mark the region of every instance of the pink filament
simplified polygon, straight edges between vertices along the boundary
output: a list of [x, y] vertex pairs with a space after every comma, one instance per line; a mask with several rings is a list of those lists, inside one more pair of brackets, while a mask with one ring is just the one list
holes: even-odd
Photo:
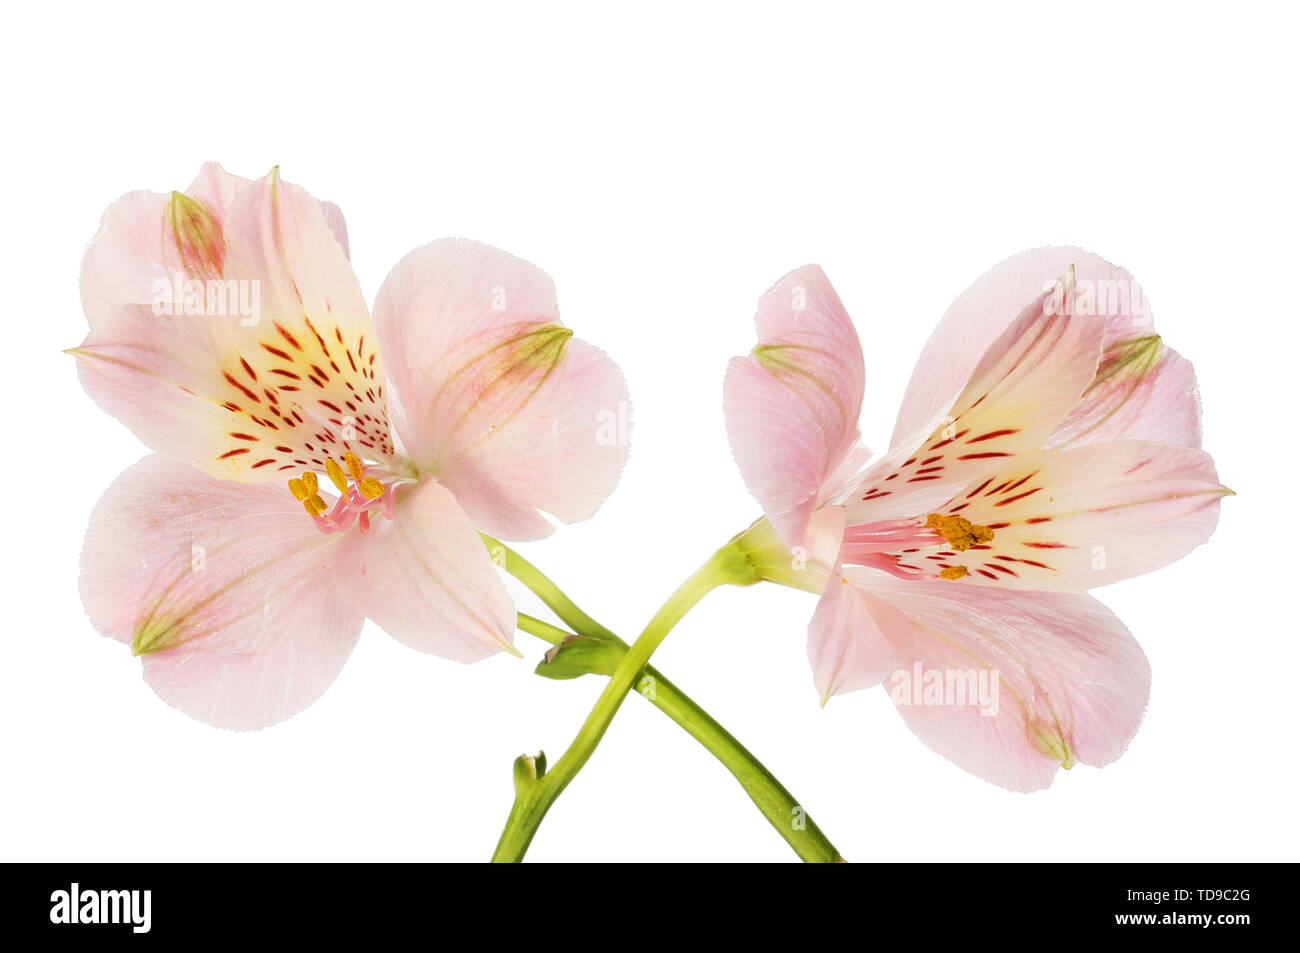
[[844, 535], [845, 554], [860, 557], [878, 553], [896, 553], [905, 549], [920, 549], [942, 544], [944, 539], [931, 528], [921, 525], [916, 520], [899, 520], [883, 521], [848, 527]]
[[384, 492], [379, 498], [368, 499], [353, 485], [346, 492], [341, 494], [328, 514], [314, 518], [319, 530], [324, 533], [345, 532], [350, 528], [354, 520], [358, 520], [361, 533], [367, 533], [370, 528], [370, 520], [369, 511], [377, 509], [386, 519], [393, 519], [395, 508], [395, 487], [386, 484]]
[[888, 520], [850, 527], [845, 532], [841, 558], [842, 562], [878, 569], [896, 577], [907, 579], [929, 578], [930, 574], [921, 569], [899, 566], [900, 555], [905, 551], [915, 551], [947, 546], [947, 541], [938, 533], [914, 520]]

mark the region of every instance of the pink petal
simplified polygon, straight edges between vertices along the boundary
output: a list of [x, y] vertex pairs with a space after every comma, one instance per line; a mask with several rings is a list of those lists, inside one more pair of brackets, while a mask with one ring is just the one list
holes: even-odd
[[147, 304], [153, 301], [159, 280], [166, 280], [171, 264], [164, 252], [164, 214], [171, 197], [160, 193], [137, 191], [122, 196], [105, 211], [99, 231], [88, 247], [82, 263], [81, 278], [81, 295], [84, 312], [93, 329], [122, 304]]
[[[120, 306], [130, 304], [151, 304], [161, 282], [169, 282], [174, 272], [184, 270], [184, 262], [177, 257], [166, 213], [172, 195], [143, 191], [125, 194], [105, 211], [100, 229], [88, 248], [82, 264], [81, 289], [83, 307], [92, 328]], [[238, 189], [251, 184], [250, 180], [228, 174], [217, 163], [206, 163], [185, 194], [204, 202], [219, 231], [224, 222], [226, 210]]]
[[341, 210], [334, 202], [321, 202], [326, 222], [343, 252], [344, 256], [350, 259], [350, 248], [346, 223]]
[[749, 355], [731, 360], [724, 385], [724, 407], [730, 443], [744, 481], [788, 547], [801, 546], [811, 510], [819, 503], [831, 477], [856, 447], [864, 386], [864, 367], [860, 343], [847, 313], [820, 266], [809, 265], [787, 274], [761, 298], [756, 316], [759, 344]]
[[[217, 162], [207, 162], [201, 168], [199, 174], [186, 192], [206, 202], [221, 221], [225, 221], [225, 213], [239, 192], [254, 184], [254, 180], [249, 179], [226, 172]], [[349, 256], [347, 227], [341, 210], [334, 202], [322, 201], [321, 205], [327, 225], [342, 249], [345, 256]]]
[[893, 445], [905, 441], [913, 432], [941, 413], [978, 363], [985, 349], [1001, 334], [1026, 303], [1036, 299], [1072, 266], [1080, 293], [1076, 313], [1101, 316], [1106, 321], [1105, 353], [1098, 379], [1050, 445], [1082, 442], [1087, 431], [1087, 442], [1120, 439], [1143, 439], [1199, 447], [1199, 409], [1191, 367], [1165, 347], [1154, 333], [1150, 303], [1129, 272], [1077, 247], [1044, 247], [1016, 254], [995, 266], [957, 297], [932, 335], [916, 365], [896, 423]]
[[[147, 305], [125, 305], [108, 315], [72, 353], [77, 359], [77, 373], [83, 387], [105, 412], [121, 420], [150, 448], [210, 473], [221, 474], [226, 468], [220, 454], [260, 445], [260, 440], [240, 440], [229, 435], [242, 432], [256, 438], [258, 428], [249, 426], [209, 394], [219, 394], [226, 382], [213, 380], [214, 359], [208, 338], [195, 332], [201, 318], [155, 315]], [[259, 468], [280, 478], [277, 466]]]
[[960, 488], [1017, 455], [1037, 449], [1077, 405], [1080, 395], [1094, 378], [1106, 325], [1094, 316], [1070, 314], [1072, 300], [1054, 300], [1050, 291], [1033, 300], [987, 349], [942, 419], [929, 421], [868, 470], [835, 500], [846, 504], [850, 526], [883, 519], [924, 516]]
[[375, 315], [394, 390], [392, 413], [404, 447], [422, 471], [436, 474], [480, 527], [493, 534], [513, 539], [537, 539], [553, 530], [543, 511], [566, 523], [591, 517], [616, 484], [628, 454], [629, 396], [621, 371], [603, 352], [575, 338], [560, 324], [553, 283], [541, 269], [490, 246], [461, 240], [442, 240], [412, 251], [391, 272], [377, 296]]
[[104, 493], [91, 517], [81, 561], [81, 595], [91, 619], [102, 634], [142, 649], [145, 679], [165, 701], [198, 719], [221, 727], [244, 730], [262, 727], [289, 717], [310, 705], [336, 678], [358, 638], [363, 620], [332, 584], [332, 560], [340, 537], [322, 535], [297, 501], [285, 489], [217, 481], [168, 458], [150, 455], [124, 472]]
[[[1082, 763], [1102, 767], [1120, 756], [1137, 729], [1149, 698], [1150, 670], [1146, 658], [1123, 624], [1099, 602], [1087, 595], [980, 591], [941, 582], [876, 581], [870, 592], [889, 601], [907, 618], [907, 626], [887, 631], [904, 663], [884, 681], [906, 723], [929, 747], [971, 773], [1014, 791], [1033, 791], [1049, 785], [1058, 767]], [[926, 697], [923, 690], [929, 671], [953, 682], [953, 692]], [[982, 669], [988, 693], [982, 706], [978, 697], [978, 679]], [[963, 700], [956, 690], [959, 678], [968, 690]], [[992, 691], [996, 672], [996, 706]]]
[[477, 532], [448, 489], [428, 478], [399, 500], [393, 520], [372, 519], [370, 533], [348, 532], [336, 561], [336, 581], [340, 590], [388, 633], [413, 648], [463, 662], [473, 662], [502, 650], [518, 654], [511, 645], [516, 618], [512, 602]]
[[168, 313], [150, 305], [123, 305], [97, 313], [86, 341], [75, 350], [84, 387], [106, 410], [123, 420], [149, 446], [219, 477], [250, 482], [284, 479], [288, 470], [323, 469], [325, 456], [340, 458], [350, 449], [363, 459], [394, 460], [378, 344], [356, 279], [315, 198], [273, 175], [240, 191], [225, 213], [221, 281], [198, 286], [211, 291], [217, 283], [229, 293], [210, 307], [200, 291], [200, 313]]
[[1150, 571], [1177, 560], [1208, 539], [1216, 525], [1221, 497], [1230, 492], [1220, 485], [1211, 457], [1202, 450], [1138, 441], [1120, 441], [1023, 455], [982, 477], [980, 483], [960, 492], [941, 511], [993, 529], [992, 542], [947, 556], [947, 562], [969, 568], [959, 584], [1001, 588], [1053, 590], [1078, 592]]
[[1158, 335], [1135, 335], [1109, 345], [1093, 382], [1082, 396], [1079, 405], [1046, 441], [1045, 447], [1057, 448], [1120, 440], [1137, 439], [1188, 447], [1201, 447], [1200, 402], [1195, 374], [1191, 363], [1162, 343]]
[[227, 210], [239, 192], [253, 184], [253, 180], [229, 173], [217, 162], [207, 162], [200, 169], [199, 173], [186, 191], [191, 196], [205, 202], [220, 221], [224, 223]]
[[808, 652], [816, 686], [824, 704], [831, 696], [878, 685], [885, 676], [900, 665], [902, 660], [885, 633], [901, 624], [898, 612], [888, 602], [878, 599], [852, 582], [863, 570], [851, 568], [832, 572], [810, 622]]

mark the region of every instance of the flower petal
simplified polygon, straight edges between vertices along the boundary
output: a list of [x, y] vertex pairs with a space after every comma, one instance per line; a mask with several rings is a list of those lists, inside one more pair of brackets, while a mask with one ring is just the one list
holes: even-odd
[[1108, 344], [1094, 380], [1084, 392], [1077, 407], [1043, 444], [1049, 449], [1120, 440], [1137, 439], [1195, 448], [1201, 447], [1201, 415], [1198, 389], [1193, 365], [1153, 334], [1134, 334]]
[[[208, 162], [202, 166], [198, 175], [187, 191], [188, 194], [206, 202], [220, 221], [224, 223], [225, 213], [239, 192], [254, 184], [252, 180], [226, 172], [218, 163]], [[346, 224], [341, 210], [334, 202], [322, 201], [321, 205], [327, 225], [342, 249], [345, 257], [350, 257]]]
[[1073, 296], [1050, 290], [1033, 300], [988, 348], [942, 420], [929, 422], [870, 468], [836, 501], [846, 503], [849, 525], [922, 514], [948, 499], [955, 490], [1017, 455], [1037, 449], [1077, 405], [1080, 395], [1094, 378], [1106, 324], [1094, 316], [1072, 314]]
[[[92, 319], [91, 333], [77, 350], [83, 386], [105, 409], [119, 417], [151, 447], [221, 478], [252, 482], [285, 477], [284, 471], [323, 469], [325, 456], [341, 458], [349, 449], [363, 459], [392, 460], [394, 453], [386, 412], [383, 371], [365, 303], [344, 254], [326, 222], [320, 203], [301, 189], [281, 182], [276, 173], [241, 191], [226, 211], [221, 233], [221, 273], [164, 302], [119, 306]], [[193, 230], [206, 237], [214, 226], [200, 207], [184, 207], [201, 221]]]
[[340, 538], [322, 535], [295, 499], [283, 490], [214, 480], [182, 464], [154, 454], [127, 469], [104, 493], [91, 517], [81, 561], [81, 595], [91, 619], [103, 634], [131, 645], [143, 658], [146, 682], [167, 702], [197, 719], [228, 729], [254, 729], [280, 721], [307, 707], [334, 681], [356, 642], [364, 619], [332, 586], [332, 559]]
[[[1138, 441], [1120, 441], [1052, 451], [1040, 451], [1015, 458], [958, 494], [941, 512], [993, 530], [992, 541], [950, 554], [943, 546], [944, 565], [965, 566], [969, 572], [958, 583], [1000, 588], [1081, 591], [1154, 570], [1182, 557], [1209, 538], [1217, 523], [1220, 499], [1230, 492], [1219, 483], [1211, 457], [1202, 450]], [[912, 556], [915, 562], [924, 562], [924, 552]]]
[[350, 259], [350, 247], [346, 223], [342, 211], [336, 203], [326, 201], [322, 203], [322, 208], [326, 222], [340, 247], [345, 257]]
[[157, 290], [157, 282], [166, 280], [172, 262], [166, 256], [164, 242], [166, 211], [170, 197], [161, 193], [138, 191], [123, 195], [105, 211], [99, 230], [83, 257], [80, 283], [83, 308], [92, 329], [120, 306], [131, 303], [146, 304], [152, 302]]
[[730, 444], [744, 481], [788, 547], [803, 546], [808, 519], [834, 474], [857, 445], [865, 376], [861, 345], [847, 313], [820, 266], [809, 265], [788, 274], [760, 298], [756, 321], [759, 343], [749, 355], [731, 360], [724, 385], [724, 407]]
[[217, 162], [206, 162], [200, 169], [199, 173], [186, 191], [191, 196], [205, 202], [218, 221], [224, 224], [227, 210], [233, 202], [237, 194], [254, 183], [251, 179], [229, 173]]
[[502, 650], [518, 654], [511, 645], [516, 618], [512, 602], [479, 535], [448, 489], [429, 479], [413, 488], [398, 502], [393, 520], [375, 519], [368, 534], [348, 532], [336, 562], [336, 584], [365, 613], [391, 635], [411, 647], [462, 662], [473, 662]]
[[897, 581], [877, 574], [870, 592], [891, 602], [908, 622], [887, 632], [905, 663], [884, 680], [907, 725], [933, 750], [988, 781], [1021, 792], [1049, 786], [1058, 767], [1082, 763], [1101, 767], [1119, 757], [1136, 731], [1149, 698], [1150, 670], [1144, 653], [1120, 621], [1098, 601], [1086, 595], [1026, 592], [981, 592], [940, 582]]
[[[152, 304], [162, 287], [171, 285], [174, 273], [185, 273], [187, 264], [178, 246], [177, 221], [167, 214], [175, 196], [142, 190], [124, 195], [110, 206], [103, 216], [100, 229], [88, 247], [82, 263], [81, 290], [83, 308], [93, 328], [124, 304]], [[206, 163], [185, 194], [201, 203], [191, 207], [194, 215], [211, 219], [211, 239], [225, 252], [221, 233], [226, 211], [236, 191], [251, 181], [227, 173], [216, 163]]]
[[1122, 439], [1145, 439], [1187, 446], [1200, 446], [1200, 413], [1191, 366], [1163, 345], [1154, 331], [1149, 300], [1128, 271], [1078, 247], [1045, 247], [1023, 252], [1002, 261], [974, 283], [954, 301], [931, 336], [918, 361], [898, 415], [892, 444], [897, 445], [938, 415], [974, 369], [987, 347], [1000, 336], [1017, 313], [1072, 268], [1079, 293], [1073, 313], [1103, 317], [1106, 324], [1104, 352], [1097, 379], [1082, 396], [1079, 408], [1062, 424], [1062, 431], [1047, 442], [1054, 447], [1072, 443]]
[[876, 686], [888, 674], [901, 664], [902, 659], [886, 635], [887, 631], [901, 624], [898, 612], [886, 601], [878, 599], [852, 582], [863, 570], [851, 567], [832, 572], [809, 625], [808, 653], [816, 687], [824, 704], [834, 695]]
[[628, 453], [629, 397], [621, 371], [602, 351], [576, 339], [559, 321], [553, 283], [541, 269], [492, 247], [463, 240], [441, 240], [412, 251], [392, 270], [376, 298], [375, 316], [394, 391], [392, 417], [405, 448], [422, 471], [436, 474], [481, 528], [510, 539], [536, 539], [553, 529], [542, 511], [568, 523], [590, 518], [616, 485]]

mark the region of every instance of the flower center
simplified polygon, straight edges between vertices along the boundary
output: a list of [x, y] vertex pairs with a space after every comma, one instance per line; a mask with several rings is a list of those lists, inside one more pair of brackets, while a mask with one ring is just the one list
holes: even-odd
[[362, 533], [370, 530], [370, 510], [377, 510], [391, 521], [395, 507], [396, 481], [385, 483], [368, 473], [361, 460], [350, 450], [344, 456], [342, 466], [333, 458], [325, 458], [326, 474], [339, 493], [332, 506], [320, 494], [317, 472], [305, 471], [301, 477], [291, 478], [288, 482], [289, 490], [314, 520], [321, 531], [326, 533], [347, 531], [356, 520]]

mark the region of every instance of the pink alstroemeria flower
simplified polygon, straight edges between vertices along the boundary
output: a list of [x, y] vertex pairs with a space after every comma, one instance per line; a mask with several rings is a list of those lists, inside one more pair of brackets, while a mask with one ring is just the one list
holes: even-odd
[[163, 699], [198, 719], [235, 730], [266, 726], [304, 709], [334, 681], [368, 617], [406, 645], [466, 663], [512, 647], [516, 613], [477, 530], [512, 539], [539, 539], [553, 529], [543, 512], [567, 523], [590, 517], [616, 484], [628, 452], [623, 440], [600, 439], [603, 415], [617, 413], [628, 394], [618, 366], [560, 325], [553, 283], [539, 268], [493, 248], [457, 239], [436, 242], [411, 252], [391, 272], [377, 296], [373, 320], [349, 262], [346, 232], [339, 211], [272, 174], [259, 182], [237, 178], [210, 163], [185, 194], [130, 193], [110, 207], [84, 261], [81, 293], [91, 331], [75, 353], [82, 384], [92, 397], [157, 452], [128, 469], [106, 491], [91, 516], [82, 558], [81, 593], [93, 624], [143, 657], [145, 679]]
[[1121, 755], [1145, 711], [1151, 674], [1143, 652], [1117, 617], [1084, 591], [1174, 562], [1211, 536], [1225, 490], [1200, 442], [1199, 406], [1192, 366], [1155, 336], [1147, 303], [1128, 273], [1078, 248], [1046, 248], [1014, 256], [993, 269], [956, 299], [918, 361], [899, 414], [890, 452], [870, 465], [857, 428], [864, 390], [864, 357], [851, 321], [820, 267], [806, 266], [786, 276], [761, 299], [756, 319], [760, 343], [749, 356], [732, 360], [725, 382], [728, 436], [744, 480], [767, 514], [747, 535], [758, 542], [776, 533], [765, 561], [774, 567], [788, 550], [810, 560], [810, 572], [773, 572], [772, 578], [822, 593], [809, 627], [809, 656], [821, 697], [886, 683], [889, 688], [920, 673], [997, 673], [1000, 705], [995, 716], [970, 703], [917, 704], [920, 686], [898, 707], [907, 723], [931, 748], [971, 772], [1015, 791], [1047, 787], [1059, 766], [1106, 764]]

